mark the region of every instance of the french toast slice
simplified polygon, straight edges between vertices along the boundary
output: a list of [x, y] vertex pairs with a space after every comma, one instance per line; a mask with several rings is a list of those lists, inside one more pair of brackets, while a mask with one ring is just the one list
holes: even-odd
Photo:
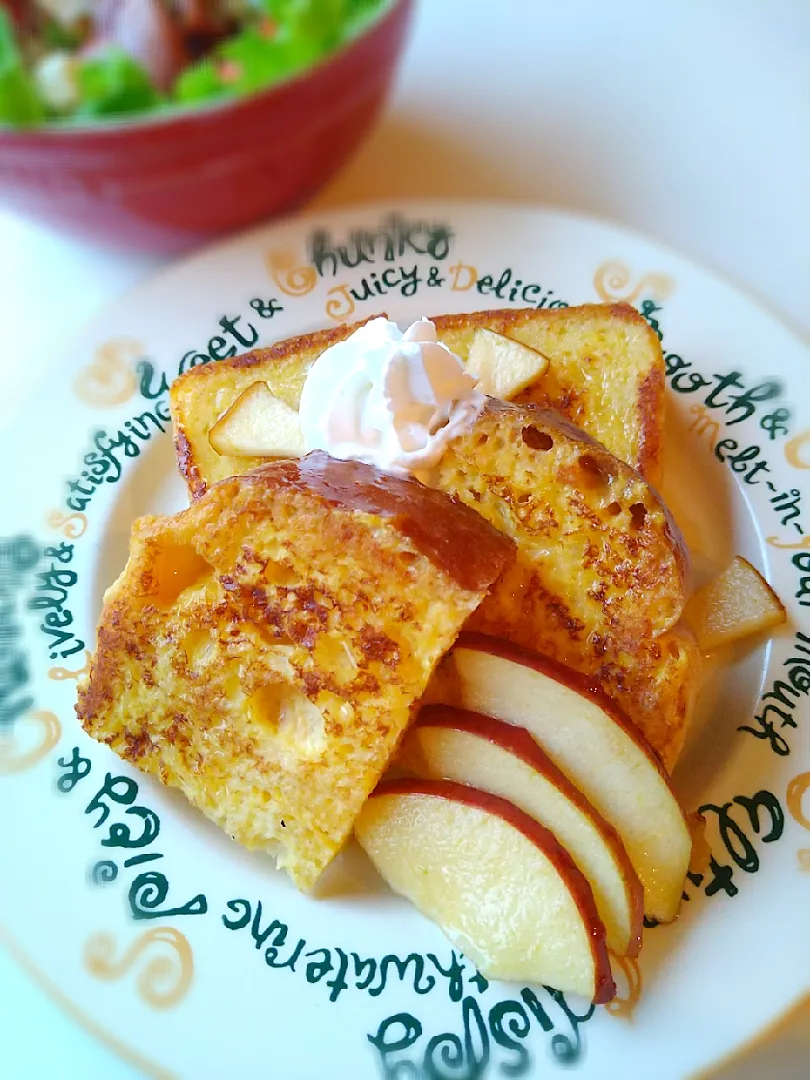
[[513, 544], [477, 514], [445, 494], [355, 462], [338, 462], [319, 452], [298, 461], [280, 461], [215, 485], [188, 509], [172, 517], [145, 517], [134, 523], [130, 557], [124, 572], [106, 593], [89, 675], [80, 686], [77, 713], [87, 732], [139, 768], [180, 789], [190, 802], [246, 847], [271, 851], [301, 889], [308, 890], [348, 837], [360, 807], [381, 776], [437, 664], [492, 583], [513, 557]]
[[700, 657], [691, 633], [679, 623], [689, 590], [689, 560], [684, 540], [658, 493], [636, 472], [593, 439], [557, 415], [533, 405], [513, 405], [490, 399], [473, 428], [452, 441], [430, 477], [430, 483], [462, 500], [517, 543], [517, 557], [469, 620], [466, 628], [510, 640], [598, 678], [605, 692], [627, 712], [670, 768], [681, 749], [695, 694]]
[[[664, 394], [664, 365], [658, 338], [643, 318], [629, 305], [587, 305], [556, 309], [508, 309], [434, 317], [438, 338], [466, 362], [475, 332], [482, 327], [512, 338], [550, 357], [544, 374], [520, 394], [518, 401], [554, 409], [603, 443], [610, 451], [639, 470], [653, 484], [661, 483]], [[292, 339], [233, 358], [193, 368], [176, 379], [169, 393], [179, 468], [192, 497], [200, 497], [211, 483], [261, 465], [262, 458], [219, 454], [211, 446], [210, 433], [221, 416], [256, 382], [264, 383], [282, 402], [297, 410], [307, 371], [323, 350], [352, 334], [363, 323], [355, 323]]]

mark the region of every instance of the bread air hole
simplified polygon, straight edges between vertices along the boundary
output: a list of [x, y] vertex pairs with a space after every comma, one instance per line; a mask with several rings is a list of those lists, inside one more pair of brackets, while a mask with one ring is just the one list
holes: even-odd
[[300, 583], [300, 578], [291, 568], [283, 563], [270, 559], [266, 564], [263, 570], [262, 575], [264, 580], [268, 585], [275, 586], [289, 587]]
[[283, 683], [274, 683], [262, 687], [249, 697], [246, 704], [247, 716], [259, 745], [259, 752], [263, 742], [270, 748], [273, 744], [282, 743], [286, 750], [302, 757], [317, 757], [322, 753], [326, 742], [324, 717], [320, 710], [299, 689]]
[[675, 659], [680, 659], [681, 655], [681, 651], [680, 647], [676, 641], [670, 641], [667, 646], [671, 657]]
[[614, 501], [609, 504], [606, 508], [607, 513], [612, 516], [617, 516], [621, 511], [621, 507], [619, 503]]
[[547, 451], [551, 449], [553, 445], [553, 440], [550, 435], [532, 426], [528, 426], [522, 429], [522, 438], [524, 443], [532, 449], [536, 450]]
[[630, 506], [631, 528], [640, 530], [643, 526], [647, 515], [647, 508], [641, 503], [635, 503]]
[[181, 545], [171, 544], [160, 547], [153, 561], [150, 585], [142, 599], [153, 601], [164, 608], [173, 604], [185, 590], [211, 575], [212, 568], [208, 562], [200, 556], [190, 544]]
[[589, 453], [579, 456], [578, 463], [580, 471], [580, 481], [584, 490], [599, 490], [607, 487], [613, 482], [613, 475], [607, 466]]

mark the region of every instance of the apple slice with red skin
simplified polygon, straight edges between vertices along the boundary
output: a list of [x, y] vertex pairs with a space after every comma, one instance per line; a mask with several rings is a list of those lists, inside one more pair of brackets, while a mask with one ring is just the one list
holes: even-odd
[[441, 666], [435, 685], [429, 692], [429, 699], [482, 713], [525, 728], [602, 817], [616, 830], [644, 887], [644, 913], [662, 923], [677, 917], [691, 851], [691, 834], [661, 761], [638, 730], [613, 702], [604, 695], [595, 680], [549, 658], [492, 636], [463, 632]]
[[357, 838], [389, 885], [439, 925], [450, 941], [464, 952], [487, 978], [548, 984], [562, 991], [581, 994], [599, 1005], [616, 995], [605, 937], [592, 892], [584, 876], [547, 828], [503, 798], [452, 781], [403, 778], [382, 782], [365, 803], [355, 825]]
[[448, 779], [505, 798], [550, 830], [572, 858], [591, 886], [601, 921], [605, 925], [608, 949], [616, 955], [637, 956], [641, 946], [643, 919], [643, 889], [616, 831], [599, 815], [526, 730], [500, 720], [448, 706], [428, 706], [422, 709], [414, 726], [408, 732], [397, 759], [397, 766], [424, 779]]

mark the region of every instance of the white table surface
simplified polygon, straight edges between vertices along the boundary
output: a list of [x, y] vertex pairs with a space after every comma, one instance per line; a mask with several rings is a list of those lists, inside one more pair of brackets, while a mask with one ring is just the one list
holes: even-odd
[[[810, 0], [556, 0], [422, 0], [411, 43], [390, 107], [375, 132], [347, 167], [312, 204], [318, 207], [391, 196], [472, 196], [554, 204], [612, 219], [673, 246], [722, 272], [810, 339]], [[61, 344], [110, 301], [163, 264], [158, 257], [123, 255], [66, 238], [0, 209], [0, 425], [59, 361]], [[0, 1076], [7, 1080], [81, 1077], [85, 1080], [129, 1080], [137, 1075], [71, 1023], [0, 950]], [[766, 1049], [717, 1075], [725, 1080], [805, 1080], [810, 1074], [810, 1018], [805, 1014]]]

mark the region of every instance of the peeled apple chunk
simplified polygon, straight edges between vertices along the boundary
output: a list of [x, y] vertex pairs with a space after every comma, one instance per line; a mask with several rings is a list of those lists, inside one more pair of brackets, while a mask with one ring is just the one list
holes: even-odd
[[265, 383], [257, 382], [246, 389], [220, 418], [209, 433], [209, 440], [216, 453], [232, 456], [253, 457], [299, 457], [304, 455], [305, 449], [298, 413], [272, 394]]
[[478, 378], [477, 388], [483, 393], [502, 400], [510, 400], [543, 375], [548, 368], [549, 360], [545, 355], [521, 343], [490, 330], [481, 328], [476, 331], [471, 344], [466, 365], [468, 370]]
[[736, 556], [728, 566], [690, 599], [685, 610], [685, 617], [694, 631], [701, 651], [708, 651], [783, 624], [786, 619], [785, 609], [778, 597], [759, 572], [744, 557]]

